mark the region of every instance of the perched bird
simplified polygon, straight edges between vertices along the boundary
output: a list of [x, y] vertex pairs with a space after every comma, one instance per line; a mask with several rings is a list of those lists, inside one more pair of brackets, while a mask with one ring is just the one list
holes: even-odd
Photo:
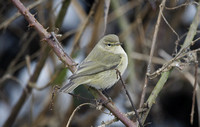
[[119, 78], [116, 73], [116, 68], [122, 74], [123, 74], [128, 64], [128, 59], [127, 55], [121, 46], [118, 36], [114, 35], [115, 34], [111, 34], [103, 37], [96, 45], [86, 58], [82, 61], [73, 75], [69, 77], [69, 83], [63, 86], [60, 90], [60, 92], [64, 92], [68, 93], [71, 92], [77, 87], [82, 84], [86, 84], [97, 89], [99, 89], [103, 90], [109, 88], [115, 84], [119, 79]]

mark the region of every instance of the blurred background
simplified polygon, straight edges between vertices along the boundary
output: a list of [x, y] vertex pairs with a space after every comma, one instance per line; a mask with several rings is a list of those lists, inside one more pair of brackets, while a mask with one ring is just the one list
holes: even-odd
[[[69, 118], [76, 107], [81, 104], [88, 102], [95, 103], [91, 94], [83, 85], [74, 90], [75, 94], [91, 99], [87, 100], [73, 97], [71, 95], [63, 93], [57, 93], [52, 101], [51, 96], [55, 85], [61, 86], [67, 83], [67, 78], [71, 73], [41, 38], [38, 34], [23, 17], [17, 14], [18, 11], [11, 1], [0, 0], [0, 115], [0, 126], [29, 127], [65, 127]], [[123, 78], [133, 99], [134, 104], [138, 109], [140, 101], [142, 89], [144, 84], [146, 71], [154, 32], [160, 8], [161, 0], [64, 0], [20, 0], [29, 10], [48, 32], [54, 32], [62, 35], [59, 39], [66, 53], [70, 55], [76, 63], [80, 63], [87, 55], [103, 35], [110, 34], [114, 34], [118, 35], [129, 58], [129, 63], [128, 68]], [[192, 100], [194, 72], [194, 64], [189, 62], [182, 70], [174, 69], [151, 110], [145, 123], [147, 127], [199, 127], [198, 109], [200, 105], [195, 104], [194, 121], [192, 126], [190, 122], [190, 115], [192, 104]], [[155, 71], [172, 58], [183, 42], [197, 10], [198, 1], [190, 0], [167, 0], [163, 11], [155, 48], [154, 58], [152, 60], [151, 72]], [[75, 114], [70, 124], [70, 127], [82, 127], [99, 126], [103, 122], [114, 118], [107, 109], [98, 110], [94, 107], [86, 106], [82, 106]], [[126, 113], [132, 111], [130, 103], [120, 82], [106, 91], [120, 111]], [[160, 76], [153, 79], [149, 79], [145, 100], [145, 102], [158, 80]], [[116, 122], [108, 126], [118, 127], [125, 126], [120, 122]], [[199, 41], [189, 49], [192, 50], [199, 48]], [[195, 37], [199, 37], [199, 30]], [[172, 31], [169, 25], [177, 32]]]

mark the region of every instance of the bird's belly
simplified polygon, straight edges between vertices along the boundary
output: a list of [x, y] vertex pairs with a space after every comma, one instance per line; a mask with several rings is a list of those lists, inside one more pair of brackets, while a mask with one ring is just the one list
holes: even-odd
[[[119, 77], [117, 80], [117, 77], [116, 70], [111, 70], [103, 72], [102, 72], [98, 74], [97, 74], [92, 78], [96, 80], [89, 81], [91, 82], [87, 84], [97, 89], [104, 89], [109, 88], [115, 84], [119, 79]], [[115, 78], [110, 78], [113, 77]]]

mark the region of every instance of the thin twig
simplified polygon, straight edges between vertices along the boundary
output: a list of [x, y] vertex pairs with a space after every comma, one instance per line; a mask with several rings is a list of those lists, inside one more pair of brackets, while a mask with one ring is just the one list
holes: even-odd
[[104, 35], [107, 27], [108, 11], [109, 13], [110, 4], [110, 0], [105, 0], [104, 3], [104, 15], [103, 20], [104, 18], [103, 25], [104, 23], [104, 28], [102, 32], [103, 34], [101, 35]]
[[[7, 26], [11, 23], [18, 17], [21, 15], [18, 11], [17, 14], [16, 12], [13, 16], [2, 23], [0, 25], [0, 29], [4, 29], [8, 27]], [[37, 1], [36, 1], [27, 7], [28, 10], [33, 8], [37, 6], [41, 3], [45, 1], [46, 0], [39, 0]]]
[[90, 103], [84, 103], [80, 105], [76, 107], [76, 108], [71, 115], [67, 123], [66, 127], [69, 127], [70, 123], [71, 122], [73, 117], [78, 110], [83, 106], [89, 105], [87, 106], [95, 107], [95, 105]]
[[77, 12], [78, 17], [80, 18], [81, 22], [85, 20], [87, 16], [87, 14], [84, 10], [84, 9], [79, 2], [81, 1], [76, 0], [72, 0], [71, 2], [73, 7], [74, 7], [76, 12]]
[[75, 36], [72, 48], [72, 51], [70, 56], [72, 56], [73, 53], [74, 55], [74, 52], [82, 35], [87, 26], [88, 25], [91, 18], [94, 14], [95, 10], [97, 6], [97, 1], [95, 1], [92, 6], [88, 15], [84, 22], [84, 23], [81, 24], [80, 27], [77, 32]]
[[[195, 64], [195, 76], [194, 74], [195, 78], [193, 90], [192, 102], [191, 115], [190, 113], [191, 118], [190, 116], [190, 122], [192, 126], [193, 124], [194, 115], [195, 101], [196, 92], [198, 77], [198, 62], [196, 58], [196, 56], [195, 57], [195, 61], [196, 59]], [[194, 54], [196, 55], [198, 54]]]
[[161, 20], [162, 14], [163, 8], [164, 10], [166, 0], [163, 0], [161, 4], [160, 5], [160, 9], [157, 21], [155, 28], [154, 34], [153, 36], [151, 48], [149, 61], [147, 67], [146, 75], [145, 76], [145, 80], [142, 91], [140, 102], [140, 107], [142, 107], [142, 105], [143, 105], [146, 92], [146, 88], [148, 84], [148, 78], [147, 74], [150, 73], [151, 66], [152, 62], [152, 58], [154, 53], [155, 47], [156, 42], [158, 33]]
[[27, 55], [26, 54], [25, 59], [27, 67], [28, 75], [31, 76], [31, 66], [30, 57], [31, 56]]
[[[109, 125], [115, 122], [119, 121], [116, 117], [112, 119], [104, 122], [104, 120], [102, 124], [97, 127], [106, 127], [104, 126]], [[128, 112], [125, 114], [128, 118], [128, 116], [134, 116], [135, 115], [135, 111], [130, 111], [132, 112]], [[146, 111], [148, 109], [145, 108], [141, 108], [143, 109], [138, 109], [137, 111], [138, 113], [142, 113]]]
[[[168, 26], [177, 37], [177, 40], [180, 40], [180, 38], [177, 32], [174, 30], [165, 17], [162, 11], [160, 12], [163, 19]], [[160, 5], [160, 7], [161, 7], [161, 6]]]
[[[139, 60], [146, 61], [148, 62], [149, 58], [149, 55], [144, 54], [137, 52], [132, 52], [131, 57], [133, 59]], [[152, 57], [152, 63], [156, 64], [160, 64], [161, 65], [165, 64], [167, 61], [161, 58], [157, 57]]]
[[65, 16], [67, 12], [68, 7], [71, 1], [72, 0], [64, 0], [62, 4], [62, 6], [57, 17], [58, 17], [55, 22], [55, 27], [61, 28], [61, 26], [63, 22]]
[[193, 4], [200, 5], [195, 1], [193, 1], [189, 3], [187, 2], [183, 4], [173, 7], [165, 7], [165, 9], [169, 10], [173, 10], [177, 9], [181, 7], [187, 6], [191, 4]]
[[[28, 97], [32, 90], [32, 88], [27, 84], [29, 83], [27, 83], [25, 88], [23, 89], [22, 93], [19, 98], [19, 99], [13, 108], [9, 116], [3, 126], [6, 127], [12, 126], [12, 125], [14, 122], [21, 109], [25, 102], [27, 97]], [[42, 51], [41, 54], [43, 54], [40, 58], [33, 73], [30, 78], [28, 82], [36, 82], [43, 67], [48, 56], [49, 49], [46, 44], [42, 47]]]
[[174, 56], [178, 53], [178, 47], [180, 40], [184, 38], [187, 34], [187, 32], [183, 34], [183, 36], [182, 34], [180, 38], [175, 41], [175, 44], [174, 53], [171, 55]]
[[187, 50], [190, 46], [194, 45], [199, 39], [200, 41], [200, 38], [195, 39], [197, 40], [192, 41], [186, 46], [184, 48], [180, 48], [182, 49], [177, 53], [175, 57], [170, 60], [170, 61], [165, 64], [160, 68], [156, 71], [150, 74], [146, 74], [151, 78], [154, 78], [159, 75], [165, 70], [165, 72], [168, 67], [168, 71], [171, 67], [173, 66], [171, 66], [173, 62], [178, 61], [176, 60], [180, 59], [186, 55], [191, 52], [195, 52], [199, 50], [199, 49], [194, 50], [189, 52]]
[[[116, 9], [109, 14], [108, 19], [108, 23], [110, 23], [123, 15], [124, 15], [129, 11], [140, 4], [140, 2], [136, 1], [131, 1], [129, 2], [128, 2]], [[115, 14], [118, 13], [118, 15]]]
[[133, 103], [133, 100], [132, 100], [130, 95], [123, 80], [121, 74], [121, 73], [117, 68], [116, 71], [117, 77], [118, 75], [123, 86], [125, 91], [128, 98], [131, 103], [131, 105], [133, 109], [135, 112], [136, 117], [139, 123], [140, 127], [144, 127], [143, 126], [141, 122], [137, 111]]
[[53, 110], [53, 100], [57, 92], [58, 89], [59, 91], [60, 87], [56, 85], [53, 87], [53, 90], [51, 94], [51, 100], [49, 108], [51, 110]]

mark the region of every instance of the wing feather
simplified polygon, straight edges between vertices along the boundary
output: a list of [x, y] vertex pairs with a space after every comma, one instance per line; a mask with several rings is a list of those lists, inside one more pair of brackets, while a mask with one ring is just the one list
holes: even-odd
[[119, 62], [118, 64], [116, 63], [113, 64], [109, 66], [104, 65], [96, 62], [88, 61], [89, 62], [85, 62], [80, 65], [75, 73], [76, 74], [74, 74], [68, 78], [71, 80], [72, 80], [79, 77], [92, 75], [95, 74], [106, 71], [113, 69], [114, 69], [118, 66]]

